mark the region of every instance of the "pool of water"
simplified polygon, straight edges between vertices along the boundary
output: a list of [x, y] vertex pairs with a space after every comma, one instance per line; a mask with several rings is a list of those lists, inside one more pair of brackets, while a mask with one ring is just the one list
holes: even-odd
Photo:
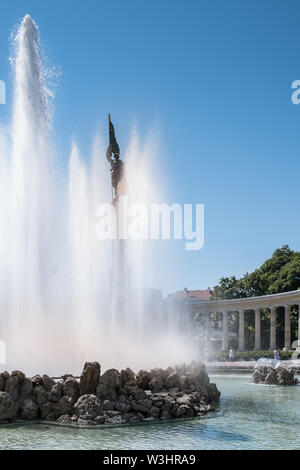
[[4, 425], [0, 426], [0, 449], [146, 449], [261, 449], [300, 449], [300, 386], [286, 387], [255, 385], [250, 383], [251, 377], [247, 375], [211, 375], [211, 380], [215, 382], [222, 393], [219, 410], [208, 417], [184, 421], [154, 423], [149, 423], [136, 426], [126, 426], [122, 427], [89, 429], [62, 427], [40, 423]]

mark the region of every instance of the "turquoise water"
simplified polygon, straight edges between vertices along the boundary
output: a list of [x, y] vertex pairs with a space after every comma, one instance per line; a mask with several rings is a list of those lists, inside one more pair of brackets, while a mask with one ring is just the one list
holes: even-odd
[[5, 425], [0, 426], [0, 449], [184, 449], [300, 449], [300, 386], [286, 387], [255, 385], [250, 383], [251, 376], [246, 375], [211, 375], [211, 379], [216, 382], [222, 393], [219, 411], [208, 417], [192, 420], [153, 424], [149, 423], [136, 426], [94, 429], [82, 429], [57, 426], [37, 423], [25, 425], [21, 424]]

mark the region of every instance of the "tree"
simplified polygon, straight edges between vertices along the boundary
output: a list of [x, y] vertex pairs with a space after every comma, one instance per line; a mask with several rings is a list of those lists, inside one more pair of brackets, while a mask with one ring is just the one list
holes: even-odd
[[[290, 249], [287, 244], [275, 250], [271, 258], [267, 259], [260, 267], [251, 273], [247, 273], [239, 279], [234, 276], [221, 278], [219, 284], [213, 288], [213, 298], [216, 300], [240, 298], [265, 295], [290, 291], [300, 289], [300, 252], [296, 252]], [[262, 332], [268, 329], [270, 313], [265, 309], [262, 313]], [[254, 318], [250, 317], [246, 327], [248, 332], [249, 340], [253, 335]], [[280, 334], [283, 335], [284, 325], [283, 317], [279, 317], [279, 326]], [[296, 323], [292, 318], [291, 326], [293, 335], [295, 335]], [[238, 322], [232, 322], [233, 330], [237, 332]]]

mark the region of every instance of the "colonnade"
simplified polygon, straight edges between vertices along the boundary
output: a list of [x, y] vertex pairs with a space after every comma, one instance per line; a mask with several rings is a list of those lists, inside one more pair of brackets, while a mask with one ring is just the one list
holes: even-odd
[[291, 349], [291, 309], [296, 307], [296, 313], [298, 310], [298, 343], [297, 347], [300, 348], [300, 290], [257, 297], [244, 298], [240, 299], [202, 301], [195, 299], [184, 299], [182, 302], [186, 310], [193, 314], [206, 314], [206, 336], [210, 337], [210, 326], [212, 313], [222, 313], [222, 347], [225, 351], [229, 346], [228, 314], [235, 312], [238, 316], [239, 325], [238, 340], [238, 349], [241, 351], [245, 350], [245, 312], [252, 311], [255, 319], [255, 335], [254, 350], [262, 350], [262, 342], [261, 319], [262, 309], [269, 309], [270, 315], [269, 348], [273, 349], [277, 346], [276, 341], [276, 331], [278, 311], [279, 307], [284, 308], [284, 348]]
[[[285, 312], [284, 341], [284, 347], [290, 350], [291, 344], [291, 324], [290, 320], [291, 314], [291, 308], [295, 306], [294, 305], [283, 305]], [[262, 307], [265, 308], [269, 308], [270, 312], [270, 333], [269, 348], [273, 350], [276, 346], [277, 307], [274, 306], [270, 307]], [[238, 315], [239, 321], [238, 349], [241, 351], [245, 350], [245, 312], [253, 309], [242, 310], [234, 311]], [[254, 308], [255, 322], [255, 339], [254, 350], [262, 350], [261, 335], [261, 308]], [[228, 314], [233, 311], [223, 311], [222, 314], [222, 349], [227, 350], [229, 345], [228, 320]], [[206, 312], [206, 336], [209, 337], [210, 333], [211, 312]], [[300, 304], [298, 304], [298, 347], [300, 347]]]

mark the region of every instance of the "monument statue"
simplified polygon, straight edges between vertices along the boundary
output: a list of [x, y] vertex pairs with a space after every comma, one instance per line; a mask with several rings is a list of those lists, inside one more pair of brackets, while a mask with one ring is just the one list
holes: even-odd
[[110, 170], [111, 174], [112, 187], [114, 192], [114, 198], [113, 202], [117, 202], [119, 195], [126, 192], [126, 184], [124, 176], [124, 162], [120, 158], [120, 150], [115, 135], [114, 127], [111, 121], [110, 113], [108, 116], [109, 124], [109, 145], [106, 153], [106, 157], [109, 162], [111, 166]]

